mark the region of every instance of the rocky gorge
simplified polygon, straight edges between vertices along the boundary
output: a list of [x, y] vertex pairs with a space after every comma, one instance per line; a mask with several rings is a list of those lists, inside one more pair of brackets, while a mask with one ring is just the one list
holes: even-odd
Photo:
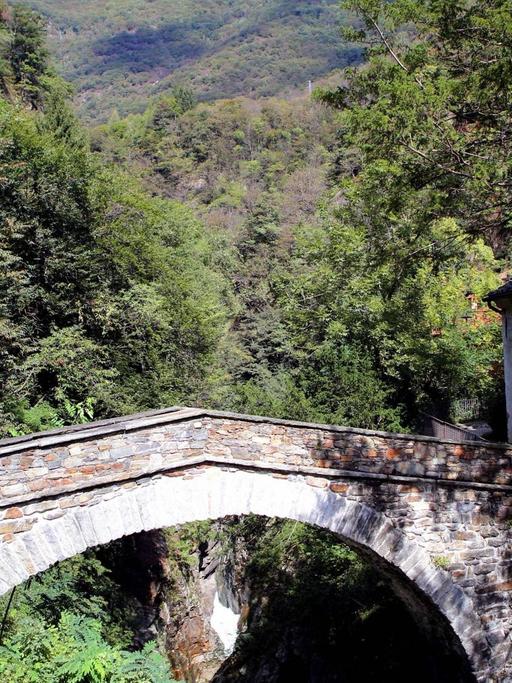
[[263, 683], [287, 683], [291, 681], [344, 682], [362, 680], [408, 680], [411, 665], [418, 667], [417, 679], [425, 683], [472, 680], [448, 632], [432, 627], [404, 591], [389, 583], [383, 575], [331, 535], [299, 523], [255, 517], [225, 519], [214, 523], [197, 523], [177, 528], [137, 534], [98, 551], [123, 590], [133, 591], [141, 608], [137, 617], [137, 646], [156, 638], [168, 654], [175, 677], [190, 683], [232, 683], [240, 681]]

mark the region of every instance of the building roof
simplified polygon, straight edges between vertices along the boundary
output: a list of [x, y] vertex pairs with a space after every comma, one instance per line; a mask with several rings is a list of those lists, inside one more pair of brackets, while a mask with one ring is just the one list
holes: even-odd
[[505, 298], [512, 297], [512, 278], [500, 287], [490, 292], [484, 297], [483, 296], [483, 301], [488, 302], [492, 302], [501, 299]]

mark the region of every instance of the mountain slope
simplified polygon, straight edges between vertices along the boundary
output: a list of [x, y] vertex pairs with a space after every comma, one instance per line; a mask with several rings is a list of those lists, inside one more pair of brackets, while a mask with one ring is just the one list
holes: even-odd
[[308, 86], [307, 82], [358, 59], [359, 51], [354, 46], [343, 44], [338, 27], [349, 20], [348, 15], [340, 10], [337, 0], [224, 0], [122, 0], [92, 0], [86, 3], [75, 0], [31, 0], [30, 5], [49, 19], [52, 49], [61, 73], [75, 84], [79, 109], [87, 120], [102, 120], [109, 116], [113, 108], [118, 108], [120, 114], [144, 110], [146, 97], [162, 92], [176, 84], [189, 85], [201, 98], [212, 99], [241, 95], [266, 96]]

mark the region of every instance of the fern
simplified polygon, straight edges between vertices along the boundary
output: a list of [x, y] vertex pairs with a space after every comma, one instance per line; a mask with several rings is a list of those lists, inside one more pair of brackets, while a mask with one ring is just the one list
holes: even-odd
[[161, 655], [156, 650], [154, 643], [147, 643], [141, 652], [123, 652], [123, 659], [119, 663], [118, 669], [113, 674], [110, 683], [174, 683], [170, 676], [169, 668], [167, 663]]
[[12, 683], [86, 683], [173, 683], [166, 659], [158, 653], [153, 643], [148, 644], [139, 652], [129, 652], [107, 643], [101, 635], [101, 624], [98, 620], [64, 612], [57, 626], [49, 626], [42, 621], [32, 618], [25, 619], [15, 633], [0, 650], [0, 680]]
[[107, 644], [101, 637], [101, 624], [97, 621], [76, 616], [65, 612], [61, 618], [59, 629], [65, 632], [72, 647], [67, 651], [62, 653], [56, 660], [58, 678], [67, 683], [103, 683], [108, 680], [114, 668], [117, 655], [116, 650]]

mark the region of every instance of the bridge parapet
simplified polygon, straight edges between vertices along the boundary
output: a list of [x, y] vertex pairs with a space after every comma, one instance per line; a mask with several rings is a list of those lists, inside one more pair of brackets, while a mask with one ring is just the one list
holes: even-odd
[[178, 469], [192, 464], [232, 462], [241, 467], [255, 467], [279, 470], [290, 467], [296, 472], [318, 474], [322, 469], [330, 477], [344, 476], [409, 481], [417, 479], [434, 481], [441, 485], [458, 485], [501, 490], [512, 489], [512, 451], [507, 445], [448, 442], [433, 438], [266, 419], [191, 409], [156, 412], [18, 439], [0, 441], [0, 507], [97, 485], [130, 479], [169, 469]]

